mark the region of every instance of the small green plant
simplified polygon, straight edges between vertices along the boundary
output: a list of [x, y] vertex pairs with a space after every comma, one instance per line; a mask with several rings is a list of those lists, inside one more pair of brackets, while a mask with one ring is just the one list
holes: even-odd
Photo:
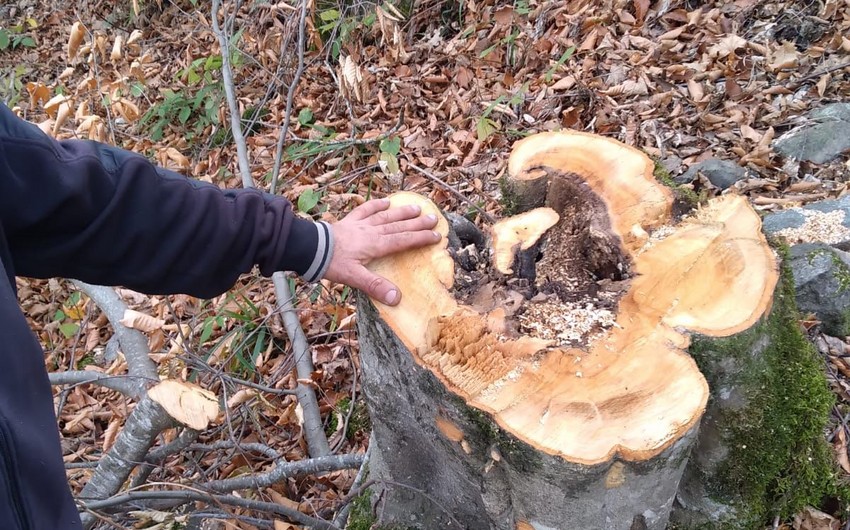
[[13, 107], [21, 100], [24, 88], [22, 80], [30, 71], [25, 65], [19, 65], [12, 68], [4, 69], [0, 69], [0, 99], [9, 107]]
[[358, 11], [353, 8], [341, 8], [337, 4], [325, 5], [321, 2], [318, 10], [319, 18], [318, 28], [323, 41], [330, 45], [330, 54], [334, 61], [338, 60], [344, 45], [352, 40], [352, 36], [359, 30], [371, 28], [377, 20], [377, 16], [373, 8], [365, 12]]
[[23, 23], [5, 28], [0, 26], [0, 51], [13, 50], [20, 48], [32, 48], [36, 46], [35, 40], [29, 32], [39, 26], [33, 18], [27, 18]]
[[187, 90], [174, 91], [169, 89], [164, 89], [162, 101], [152, 106], [142, 118], [141, 123], [147, 130], [153, 141], [161, 140], [165, 134], [166, 127], [178, 124], [186, 129], [185, 134], [187, 139], [192, 139], [200, 135], [208, 125], [219, 125], [218, 113], [221, 97], [220, 85], [216, 83], [204, 86], [192, 93]]
[[56, 311], [53, 316], [53, 321], [59, 324], [58, 328], [64, 337], [68, 339], [73, 337], [79, 332], [80, 328], [78, 323], [83, 317], [82, 312], [79, 305], [81, 298], [80, 292], [73, 292], [63, 304], [61, 308]]
[[552, 82], [555, 72], [563, 66], [570, 57], [575, 53], [576, 47], [571, 45], [561, 56], [556, 63], [556, 64], [549, 68], [544, 76], [546, 84]]
[[385, 172], [389, 174], [395, 174], [399, 173], [400, 169], [397, 156], [400, 153], [401, 141], [400, 137], [392, 136], [381, 141], [379, 145], [380, 156], [379, 157], [379, 163]]
[[493, 110], [506, 102], [510, 106], [515, 107], [521, 105], [524, 101], [529, 84], [527, 81], [509, 99], [502, 95], [498, 96], [496, 100], [489, 104], [478, 118], [476, 124], [476, 134], [479, 141], [484, 142], [493, 134], [501, 128], [500, 124], [489, 116]]
[[206, 355], [207, 360], [213, 351], [222, 349], [227, 351], [229, 360], [228, 369], [241, 376], [252, 378], [256, 372], [256, 361], [268, 345], [269, 341], [273, 340], [270, 330], [264, 323], [259, 309], [246, 295], [228, 295], [224, 305], [232, 309], [222, 309], [205, 319], [202, 328], [199, 342], [203, 344], [209, 341], [216, 329], [230, 329], [220, 337]]
[[322, 192], [311, 188], [303, 191], [299, 196], [297, 202], [297, 207], [300, 212], [305, 213], [309, 213], [318, 206], [323, 194]]

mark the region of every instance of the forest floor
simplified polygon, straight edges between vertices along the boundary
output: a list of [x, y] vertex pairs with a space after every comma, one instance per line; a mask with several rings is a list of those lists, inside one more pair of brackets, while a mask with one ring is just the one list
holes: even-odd
[[[500, 216], [499, 181], [514, 141], [536, 131], [569, 128], [610, 136], [646, 151], [674, 177], [710, 157], [731, 161], [747, 173], [726, 192], [747, 195], [758, 210], [768, 212], [849, 193], [847, 156], [822, 164], [789, 162], [774, 151], [773, 140], [801, 123], [809, 110], [850, 97], [850, 2], [835, 0], [646, 1], [430, 0], [390, 3], [314, 1], [307, 19], [305, 64], [290, 113], [286, 111], [287, 92], [297, 66], [298, 5], [272, 1], [225, 3], [236, 88], [255, 184], [269, 191], [282, 122], [290, 120], [276, 191], [293, 201], [300, 215], [335, 221], [366, 197], [380, 197], [401, 189], [423, 193], [444, 209], [462, 214], [483, 226], [486, 215]], [[0, 99], [60, 138], [88, 138], [109, 142], [148, 156], [166, 167], [227, 188], [241, 187], [222, 84], [222, 59], [207, 3], [193, 0], [56, 1], [14, 0], [0, 7]], [[272, 283], [252, 273], [223, 295], [207, 301], [185, 296], [147, 296], [121, 289], [127, 304], [154, 319], [144, 329], [162, 374], [192, 376], [215, 393], [228, 392], [228, 419], [203, 433], [200, 442], [231, 439], [268, 445], [291, 461], [307, 457], [295, 397], [265, 393], [241, 384], [240, 379], [278, 389], [296, 385], [289, 343], [277, 313]], [[352, 292], [347, 287], [296, 283], [300, 322], [311, 344], [323, 422], [336, 453], [364, 453], [370, 429], [358, 385], [358, 348]], [[112, 332], [100, 310], [68, 282], [20, 279], [20, 301], [45, 350], [49, 370], [81, 369], [122, 373], [122, 359], [111, 360]], [[95, 462], [111, 443], [130, 409], [130, 401], [114, 391], [85, 384], [56, 392], [67, 463]], [[150, 480], [173, 483], [198, 473], [207, 478], [230, 477], [263, 469], [269, 460], [251, 452], [231, 449], [182, 454], [154, 472]], [[258, 493], [261, 497], [325, 517], [350, 488], [356, 469], [323, 476], [289, 479]], [[824, 529], [846, 523], [825, 504], [787, 523], [786, 527]], [[836, 380], [836, 423], [850, 408], [850, 384]], [[841, 473], [850, 474], [845, 435], [833, 437]], [[705, 198], [722, 192], [702, 177], [690, 185]], [[68, 471], [72, 486], [79, 489], [92, 470], [81, 466]], [[233, 518], [230, 528], [264, 528], [256, 520]], [[80, 46], [68, 48], [71, 35], [80, 36]], [[279, 521], [274, 529], [299, 528]]]

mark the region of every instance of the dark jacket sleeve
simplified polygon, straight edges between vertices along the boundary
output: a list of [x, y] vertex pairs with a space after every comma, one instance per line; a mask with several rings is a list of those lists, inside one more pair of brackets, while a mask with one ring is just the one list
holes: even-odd
[[266, 277], [279, 270], [292, 270], [315, 281], [326, 270], [333, 244], [328, 225], [294, 217], [289, 201], [254, 190], [224, 190], [157, 167], [139, 155], [91, 141], [56, 141], [0, 104], [0, 224], [6, 237], [16, 275], [42, 278], [60, 276], [106, 285], [123, 285], [148, 293], [184, 293], [202, 297], [215, 296], [231, 287], [239, 275], [257, 266]]

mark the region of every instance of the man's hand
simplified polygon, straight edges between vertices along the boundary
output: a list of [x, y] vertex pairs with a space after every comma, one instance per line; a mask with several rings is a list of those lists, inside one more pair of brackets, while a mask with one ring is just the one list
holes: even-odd
[[371, 272], [365, 267], [371, 260], [387, 255], [436, 243], [442, 238], [439, 233], [432, 230], [438, 224], [435, 215], [421, 216], [421, 207], [412, 205], [389, 209], [390, 203], [386, 198], [367, 201], [354, 209], [342, 220], [332, 225], [334, 244], [334, 252], [325, 277], [331, 281], [345, 284], [365, 291], [370, 297], [380, 300], [389, 305], [397, 305], [401, 297], [399, 288], [386, 279]]

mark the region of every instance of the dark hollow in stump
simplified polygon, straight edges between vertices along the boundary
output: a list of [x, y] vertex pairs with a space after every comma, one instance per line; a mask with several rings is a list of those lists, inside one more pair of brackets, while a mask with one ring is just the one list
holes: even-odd
[[[448, 236], [438, 245], [374, 261], [369, 267], [403, 287], [403, 302], [393, 308], [361, 296], [358, 304], [363, 386], [375, 430], [370, 476], [380, 481], [374, 498], [381, 523], [421, 529], [615, 529], [664, 529], [708, 396], [708, 384], [687, 352], [690, 331], [709, 337], [733, 335], [750, 327], [768, 308], [777, 279], [776, 261], [760, 230], [760, 220], [743, 197], [727, 196], [714, 200], [687, 219], [671, 219], [672, 194], [652, 178], [653, 163], [642, 153], [613, 140], [580, 132], [540, 133], [515, 144], [504, 189], [526, 211], [495, 224], [491, 231], [490, 266], [456, 290], [456, 266], [447, 249]], [[435, 214], [437, 207], [423, 196], [404, 192], [391, 196], [394, 205], [414, 203]], [[516, 277], [531, 262], [532, 278]], [[449, 224], [442, 220], [437, 229], [447, 236]]]

